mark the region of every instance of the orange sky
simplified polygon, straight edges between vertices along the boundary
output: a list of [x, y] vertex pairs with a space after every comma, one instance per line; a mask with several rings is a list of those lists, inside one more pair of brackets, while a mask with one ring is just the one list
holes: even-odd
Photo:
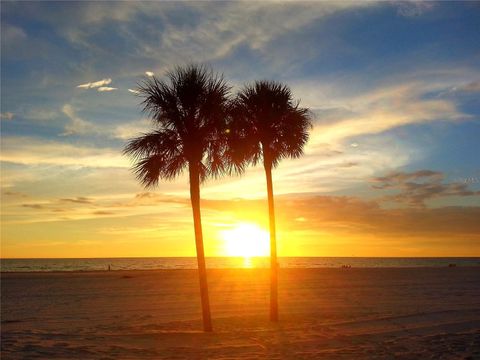
[[[426, 208], [383, 209], [374, 201], [367, 201], [352, 197], [338, 196], [321, 196], [309, 194], [279, 195], [276, 200], [279, 256], [471, 256], [480, 252], [479, 218], [480, 212], [478, 208], [457, 209], [453, 208], [430, 209]], [[142, 256], [195, 256], [194, 243], [190, 206], [187, 198], [161, 195], [151, 192], [142, 192], [130, 199], [117, 200], [89, 198], [64, 199], [28, 204], [24, 203], [21, 212], [30, 216], [2, 227], [2, 237], [8, 241], [2, 241], [2, 257], [91, 257]], [[264, 229], [268, 229], [265, 199], [239, 200], [206, 200], [202, 201], [206, 255], [211, 256], [236, 255], [228, 252], [223, 234], [243, 224], [253, 224]]]

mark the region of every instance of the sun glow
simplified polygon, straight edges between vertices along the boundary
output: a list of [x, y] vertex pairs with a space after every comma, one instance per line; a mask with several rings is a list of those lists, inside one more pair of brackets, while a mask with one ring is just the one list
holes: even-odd
[[224, 251], [227, 256], [251, 257], [258, 256], [268, 256], [270, 248], [269, 245], [269, 236], [268, 232], [258, 226], [258, 225], [246, 223], [242, 223], [230, 229], [221, 231], [220, 236], [224, 242]]

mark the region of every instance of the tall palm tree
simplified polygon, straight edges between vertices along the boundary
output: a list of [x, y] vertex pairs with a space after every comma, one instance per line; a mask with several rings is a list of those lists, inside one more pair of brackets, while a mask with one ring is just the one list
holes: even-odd
[[230, 89], [223, 77], [202, 66], [192, 65], [184, 67], [178, 67], [168, 74], [165, 81], [152, 77], [143, 81], [139, 86], [138, 93], [143, 99], [143, 110], [152, 120], [154, 128], [151, 132], [129, 140], [123, 152], [131, 156], [135, 162], [133, 169], [139, 181], [146, 187], [155, 187], [161, 179], [172, 180], [188, 168], [190, 192], [198, 266], [204, 331], [212, 331], [212, 327], [209, 300], [202, 231], [200, 203], [200, 185], [202, 181], [211, 176], [215, 177], [231, 169], [225, 161], [225, 148], [226, 121], [230, 102], [229, 97]]
[[272, 169], [276, 167], [283, 158], [297, 158], [302, 155], [304, 146], [308, 140], [311, 123], [310, 113], [308, 109], [299, 107], [299, 103], [294, 101], [291, 91], [287, 86], [280, 83], [269, 81], [258, 81], [251, 85], [246, 86], [238, 93], [232, 113], [230, 144], [232, 151], [233, 161], [239, 164], [250, 162], [254, 165], [262, 161], [266, 175], [269, 214], [271, 283], [270, 300], [270, 321], [278, 322], [278, 268], [276, 244], [276, 235], [273, 188], [272, 179]]

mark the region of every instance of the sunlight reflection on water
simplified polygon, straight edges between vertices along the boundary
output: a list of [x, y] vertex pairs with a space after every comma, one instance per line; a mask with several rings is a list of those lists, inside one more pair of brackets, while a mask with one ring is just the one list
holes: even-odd
[[251, 268], [253, 267], [252, 258], [250, 257], [244, 257], [244, 261], [243, 266], [245, 268]]

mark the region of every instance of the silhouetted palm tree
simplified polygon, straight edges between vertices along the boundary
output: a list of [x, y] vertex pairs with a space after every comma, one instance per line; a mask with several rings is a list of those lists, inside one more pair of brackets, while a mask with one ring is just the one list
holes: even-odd
[[217, 176], [232, 169], [225, 161], [225, 151], [226, 117], [228, 113], [230, 88], [221, 76], [202, 66], [192, 65], [183, 68], [178, 67], [167, 75], [169, 81], [162, 81], [154, 77], [145, 80], [139, 86], [138, 91], [143, 100], [143, 111], [151, 117], [155, 129], [151, 132], [130, 140], [125, 148], [124, 153], [132, 156], [136, 164], [132, 167], [139, 181], [146, 187], [152, 187], [158, 184], [159, 179], [173, 180], [188, 168], [189, 175], [191, 203], [192, 207], [200, 286], [204, 331], [212, 331], [201, 221], [200, 200], [200, 183], [209, 176]]
[[299, 158], [303, 153], [303, 149], [308, 139], [311, 126], [310, 114], [308, 109], [299, 107], [299, 103], [293, 101], [292, 94], [288, 87], [279, 83], [270, 81], [258, 81], [251, 85], [246, 86], [237, 96], [233, 110], [233, 120], [230, 125], [231, 134], [230, 139], [234, 162], [241, 164], [249, 161], [255, 165], [262, 160], [266, 175], [269, 215], [270, 235], [271, 271], [270, 320], [278, 322], [278, 269], [276, 245], [276, 235], [272, 178], [272, 168], [276, 167], [283, 158]]

